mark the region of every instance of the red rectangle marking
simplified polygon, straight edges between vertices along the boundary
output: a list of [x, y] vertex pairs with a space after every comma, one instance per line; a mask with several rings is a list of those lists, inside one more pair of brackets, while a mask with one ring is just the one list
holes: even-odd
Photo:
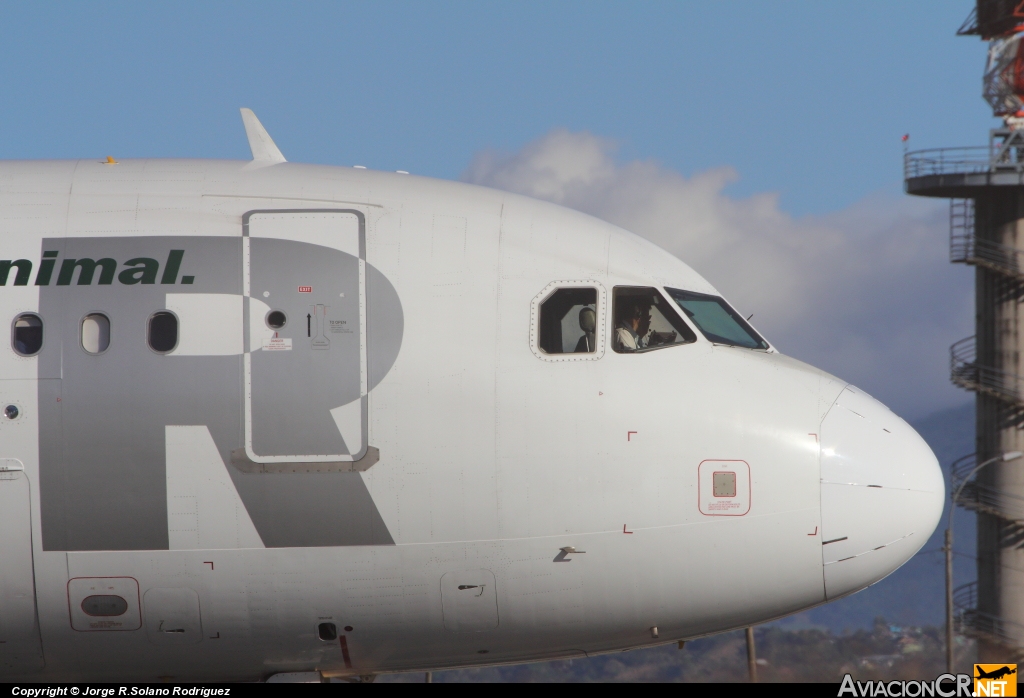
[[312, 293], [312, 287], [310, 286], [298, 286], [298, 292], [301, 293]]
[[346, 668], [351, 668], [351, 661], [348, 648], [346, 636], [342, 634], [339, 639], [341, 650], [342, 650], [343, 660]]

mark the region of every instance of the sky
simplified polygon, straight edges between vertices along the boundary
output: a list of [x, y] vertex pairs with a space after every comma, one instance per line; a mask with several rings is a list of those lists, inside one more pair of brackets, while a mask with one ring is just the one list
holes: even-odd
[[237, 108], [252, 107], [289, 160], [390, 170], [482, 183], [545, 198], [592, 213], [654, 240], [707, 277], [780, 349], [852, 381], [911, 420], [970, 398], [948, 384], [947, 345], [973, 332], [972, 273], [948, 262], [947, 202], [910, 199], [902, 194], [901, 136], [909, 132], [911, 148], [983, 144], [994, 121], [979, 93], [986, 46], [975, 37], [954, 36], [972, 2], [862, 3], [649, 1], [469, 2], [28, 2], [0, 4], [0, 158], [250, 157]]

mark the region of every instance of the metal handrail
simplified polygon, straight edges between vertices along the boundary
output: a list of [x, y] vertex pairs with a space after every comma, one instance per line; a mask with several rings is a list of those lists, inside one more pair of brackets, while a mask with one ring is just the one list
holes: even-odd
[[976, 452], [961, 457], [954, 461], [950, 468], [950, 494], [956, 491], [974, 469], [978, 461]]
[[958, 587], [954, 590], [954, 607], [959, 611], [975, 609], [977, 605], [977, 581], [973, 581]]
[[1004, 520], [1016, 524], [1020, 528], [1024, 528], [1024, 522], [1020, 512], [1024, 511], [1024, 498], [1008, 494], [990, 486], [975, 482], [971, 482], [965, 486], [958, 503], [967, 509], [999, 517]]
[[957, 588], [954, 592], [954, 606], [956, 610], [955, 623], [959, 633], [1002, 645], [1012, 649], [1018, 658], [1024, 655], [1020, 645], [1024, 637], [1024, 626], [996, 615], [977, 611], [977, 582], [971, 582]]
[[950, 469], [951, 495], [963, 485], [963, 489], [956, 503], [966, 509], [999, 517], [1024, 529], [1024, 497], [1010, 494], [993, 487], [974, 481], [964, 484], [964, 479], [970, 476], [978, 461], [977, 454], [970, 454], [955, 460]]
[[956, 263], [964, 263], [982, 266], [1013, 277], [1024, 279], [1024, 251], [1002, 244], [978, 238], [972, 234], [962, 236], [951, 236], [950, 245], [950, 261]]
[[992, 149], [988, 146], [971, 146], [969, 147], [937, 148], [907, 152], [904, 156], [904, 179], [933, 175], [981, 173], [992, 171]]
[[1000, 370], [977, 362], [975, 336], [954, 343], [950, 348], [950, 373], [952, 382], [966, 389], [983, 393], [1012, 404], [1024, 406], [1024, 378], [1016, 374]]
[[1010, 172], [1024, 173], [1024, 131], [1005, 128], [990, 131], [989, 146], [976, 146], [928, 149], [908, 152], [904, 154], [904, 175], [905, 179], [934, 175]]

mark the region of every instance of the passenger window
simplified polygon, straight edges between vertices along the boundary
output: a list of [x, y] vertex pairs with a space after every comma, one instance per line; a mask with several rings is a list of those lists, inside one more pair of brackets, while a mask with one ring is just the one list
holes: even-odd
[[160, 353], [168, 353], [176, 347], [178, 339], [178, 317], [169, 311], [159, 311], [150, 317], [148, 328], [148, 344], [153, 351]]
[[101, 313], [93, 313], [88, 315], [83, 319], [81, 329], [81, 343], [84, 350], [91, 354], [100, 354], [107, 350], [110, 340], [110, 322], [108, 317]]
[[614, 314], [615, 322], [612, 339], [613, 349], [619, 353], [634, 353], [694, 342], [697, 336], [671, 307], [657, 289], [646, 287], [615, 287], [614, 292]]
[[563, 288], [557, 290], [541, 303], [539, 317], [539, 345], [541, 350], [547, 354], [592, 353], [596, 351], [596, 332], [597, 290], [593, 288]]
[[41, 318], [35, 314], [25, 313], [16, 317], [12, 329], [12, 345], [16, 353], [22, 356], [34, 356], [41, 350], [43, 339], [43, 324]]

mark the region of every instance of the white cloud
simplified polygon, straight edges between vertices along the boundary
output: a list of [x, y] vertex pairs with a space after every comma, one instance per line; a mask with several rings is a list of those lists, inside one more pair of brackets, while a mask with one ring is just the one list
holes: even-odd
[[677, 256], [707, 278], [744, 314], [755, 313], [752, 322], [781, 350], [857, 384], [908, 418], [916, 418], [943, 407], [968, 401], [968, 395], [948, 384], [948, 345], [973, 331], [973, 276], [968, 269], [948, 263], [948, 211], [946, 202], [878, 194], [830, 215], [794, 218], [780, 209], [777, 196], [769, 192], [736, 199], [723, 191], [738, 176], [732, 168], [722, 167], [687, 177], [651, 162], [616, 162], [613, 143], [588, 134], [556, 130], [509, 156], [489, 151], [477, 154], [464, 175], [465, 180], [541, 198], [592, 214], [643, 236]]

